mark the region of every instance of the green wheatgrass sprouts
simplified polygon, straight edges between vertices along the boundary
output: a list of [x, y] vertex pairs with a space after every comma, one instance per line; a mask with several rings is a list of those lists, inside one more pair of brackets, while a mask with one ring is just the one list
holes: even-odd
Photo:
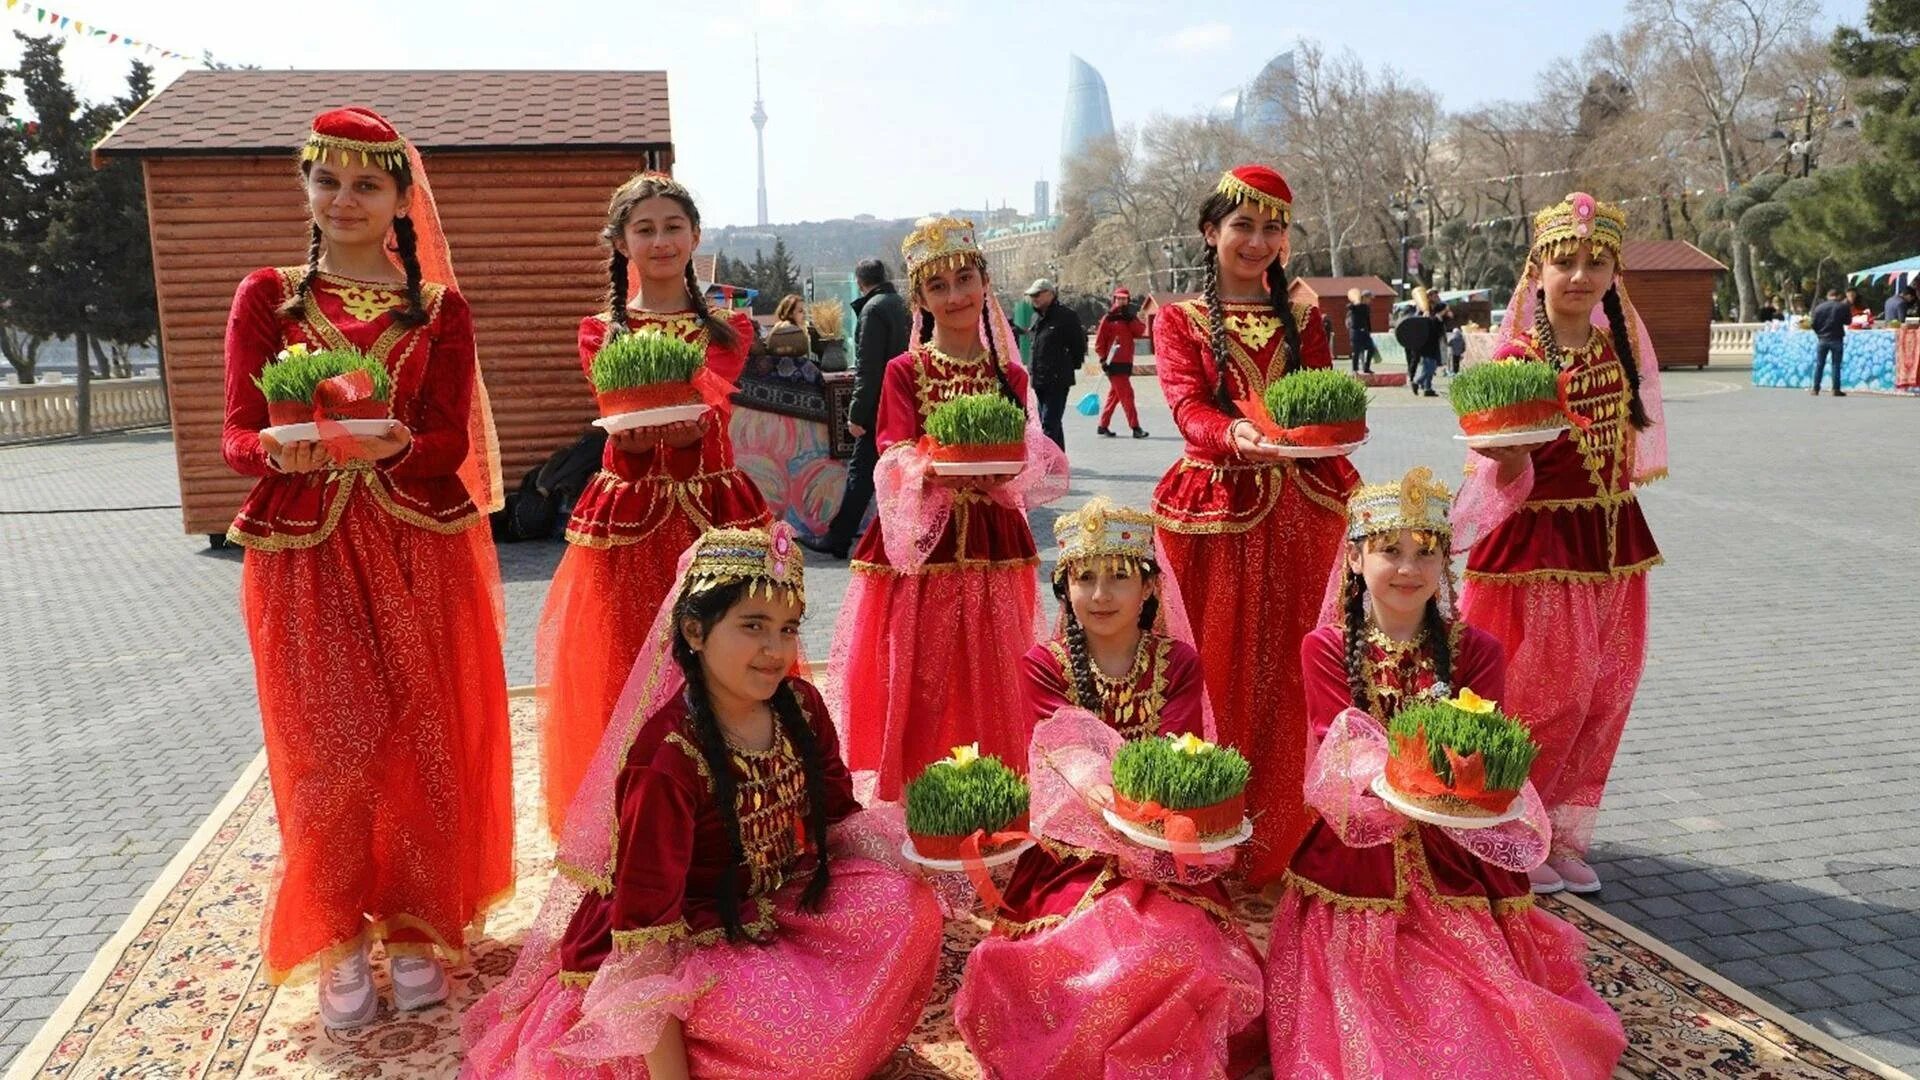
[[1151, 737], [1128, 742], [1117, 752], [1111, 768], [1114, 791], [1136, 801], [1152, 801], [1170, 810], [1188, 810], [1213, 805], [1242, 793], [1248, 782], [1251, 766], [1236, 749], [1214, 745], [1195, 753], [1187, 753], [1175, 738]]
[[1555, 373], [1548, 364], [1526, 361], [1497, 361], [1468, 367], [1452, 379], [1449, 388], [1449, 398], [1456, 415], [1462, 416], [1490, 409], [1537, 401], [1558, 401], [1558, 385]]
[[942, 445], [997, 445], [1023, 442], [1026, 418], [1022, 409], [997, 392], [956, 396], [936, 407], [926, 421], [926, 432]]
[[1453, 783], [1452, 769], [1444, 750], [1449, 747], [1462, 759], [1472, 753], [1481, 754], [1487, 790], [1518, 790], [1527, 779], [1539, 749], [1524, 725], [1496, 710], [1488, 713], [1467, 712], [1443, 701], [1422, 700], [1410, 704], [1393, 716], [1388, 726], [1391, 735], [1410, 739], [1424, 732], [1427, 743], [1429, 762], [1435, 773], [1448, 783]]
[[1364, 384], [1344, 373], [1325, 369], [1308, 369], [1287, 375], [1268, 387], [1265, 394], [1265, 404], [1275, 423], [1282, 428], [1361, 421], [1366, 418], [1368, 394]]
[[354, 371], [365, 370], [371, 374], [375, 401], [390, 401], [392, 393], [391, 375], [380, 361], [355, 349], [326, 349], [312, 352], [292, 352], [287, 357], [268, 363], [254, 380], [268, 403], [290, 402], [311, 403], [317, 385], [327, 379]]
[[1029, 811], [1029, 789], [1026, 781], [993, 756], [983, 756], [961, 766], [938, 761], [927, 768], [905, 788], [907, 830], [912, 834], [923, 836], [965, 836], [979, 829], [991, 833], [1001, 830]]
[[590, 378], [597, 393], [661, 384], [691, 382], [706, 356], [700, 346], [657, 331], [638, 331], [618, 334], [604, 343], [591, 362]]

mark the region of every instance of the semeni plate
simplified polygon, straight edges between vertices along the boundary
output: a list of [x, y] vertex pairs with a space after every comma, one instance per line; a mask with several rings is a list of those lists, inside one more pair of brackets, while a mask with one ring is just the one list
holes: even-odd
[[[946, 872], [961, 872], [965, 870], [965, 863], [959, 860], [932, 859], [919, 854], [913, 845], [912, 840], [908, 838], [902, 842], [901, 855], [909, 861], [935, 871]], [[1034, 846], [1034, 841], [1027, 840], [994, 854], [981, 857], [983, 867], [992, 868], [1009, 863]]]
[[1525, 813], [1524, 797], [1516, 796], [1511, 806], [1503, 814], [1486, 817], [1472, 817], [1447, 814], [1422, 807], [1410, 801], [1388, 786], [1384, 773], [1373, 780], [1371, 790], [1392, 808], [1403, 815], [1418, 822], [1444, 827], [1473, 830], [1490, 828], [1520, 818]]
[[[1157, 850], [1170, 852], [1174, 849], [1164, 837], [1141, 828], [1114, 813], [1110, 807], [1101, 811], [1108, 824], [1139, 845]], [[1212, 853], [1242, 844], [1252, 837], [1253, 827], [1250, 818], [1243, 818], [1239, 829], [1227, 836], [1198, 841], [1197, 846], [1200, 853]]]
[[1367, 437], [1355, 442], [1322, 446], [1299, 446], [1276, 444], [1273, 448], [1283, 457], [1297, 459], [1311, 459], [1350, 455], [1357, 448], [1367, 442]]
[[1454, 440], [1465, 442], [1471, 449], [1537, 445], [1552, 441], [1569, 427], [1564, 423], [1552, 427], [1483, 435], [1456, 434]]
[[983, 476], [1016, 475], [1024, 469], [1026, 463], [1020, 459], [1010, 461], [978, 461], [972, 462], [958, 461], [948, 462], [936, 461], [932, 463], [932, 470], [935, 475], [946, 476]]
[[[269, 436], [282, 445], [305, 441], [315, 441], [319, 439], [318, 425], [313, 422], [298, 423], [274, 426], [262, 429], [261, 434]], [[396, 421], [389, 419], [349, 419], [336, 422], [350, 435], [356, 437], [377, 437], [385, 435], [395, 426]]]
[[609, 432], [615, 432], [644, 427], [657, 427], [697, 419], [709, 408], [704, 402], [632, 411], [594, 420], [592, 424]]

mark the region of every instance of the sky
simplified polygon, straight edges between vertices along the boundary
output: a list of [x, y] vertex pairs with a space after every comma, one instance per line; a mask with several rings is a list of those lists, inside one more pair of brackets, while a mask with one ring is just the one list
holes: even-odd
[[[1056, 183], [1069, 53], [1080, 55], [1104, 74], [1117, 126], [1199, 110], [1253, 77], [1268, 58], [1306, 37], [1333, 51], [1351, 47], [1376, 68], [1389, 66], [1432, 87], [1449, 109], [1529, 96], [1540, 72], [1573, 56], [1590, 35], [1620, 25], [1626, 3], [1548, 4], [1460, 0], [1441, 6], [1392, 0], [1356, 6], [1225, 0], [1196, 4], [1114, 0], [1046, 3], [987, 0], [738, 0], [732, 3], [447, 2], [443, 0], [334, 0], [306, 4], [226, 0], [24, 0], [0, 14], [0, 30], [35, 32], [34, 6], [195, 57], [208, 50], [222, 62], [277, 68], [400, 68], [665, 69], [669, 76], [677, 175], [695, 192], [708, 225], [755, 223], [754, 40], [758, 37], [765, 108], [770, 219], [775, 223], [870, 214], [887, 218], [1003, 204], [1030, 211], [1035, 179]], [[71, 40], [65, 51], [70, 76], [89, 99], [112, 97], [123, 88], [129, 50], [89, 36]], [[1816, 32], [1863, 18], [1866, 0], [1823, 0]], [[0, 69], [17, 62], [18, 42], [0, 35]], [[190, 65], [164, 59], [155, 66], [163, 85]]]

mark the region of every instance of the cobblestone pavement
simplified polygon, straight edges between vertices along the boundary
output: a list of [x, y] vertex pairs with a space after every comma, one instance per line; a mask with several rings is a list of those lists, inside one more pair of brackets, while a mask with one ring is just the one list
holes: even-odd
[[[1920, 522], [1919, 402], [1855, 395], [1844, 401], [1749, 388], [1745, 370], [1668, 374], [1674, 477], [1646, 491], [1647, 514], [1670, 564], [1654, 573], [1651, 659], [1597, 835], [1605, 907], [1858, 1049], [1905, 1068], [1920, 1065], [1920, 710], [1920, 591], [1909, 568]], [[251, 667], [235, 608], [239, 558], [180, 532], [172, 449], [165, 433], [0, 449], [0, 1042], [0, 1066], [20, 1049], [260, 745]], [[1090, 418], [1069, 418], [1076, 488], [1066, 507], [1097, 491], [1141, 506], [1179, 447], [1161, 395], [1141, 380], [1147, 441], [1095, 439]], [[1455, 476], [1460, 456], [1445, 402], [1377, 391], [1374, 438], [1355, 458], [1368, 478], [1384, 478], [1418, 462]], [[531, 679], [532, 626], [560, 544], [502, 548], [509, 612], [508, 671], [514, 683]], [[824, 658], [846, 572], [841, 562], [816, 569], [806, 638], [811, 655]], [[1033, 515], [1044, 551], [1057, 506]]]

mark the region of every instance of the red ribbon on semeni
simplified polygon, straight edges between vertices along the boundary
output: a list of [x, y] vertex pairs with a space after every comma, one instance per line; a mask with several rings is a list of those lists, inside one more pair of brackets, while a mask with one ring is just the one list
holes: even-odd
[[1493, 814], [1505, 813], [1519, 793], [1518, 789], [1488, 789], [1485, 785], [1484, 763], [1477, 752], [1462, 757], [1449, 748], [1442, 748], [1454, 778], [1451, 785], [1440, 777], [1431, 766], [1427, 741], [1423, 735], [1393, 736], [1394, 752], [1387, 762], [1385, 772], [1387, 782], [1398, 792], [1411, 796], [1427, 798], [1443, 796], [1458, 799]]
[[275, 426], [311, 422], [316, 425], [318, 438], [336, 464], [359, 456], [358, 443], [339, 421], [349, 419], [382, 419], [391, 417], [390, 403], [375, 399], [373, 377], [365, 370], [356, 370], [325, 379], [315, 385], [312, 402], [285, 401], [268, 403], [269, 423]]

